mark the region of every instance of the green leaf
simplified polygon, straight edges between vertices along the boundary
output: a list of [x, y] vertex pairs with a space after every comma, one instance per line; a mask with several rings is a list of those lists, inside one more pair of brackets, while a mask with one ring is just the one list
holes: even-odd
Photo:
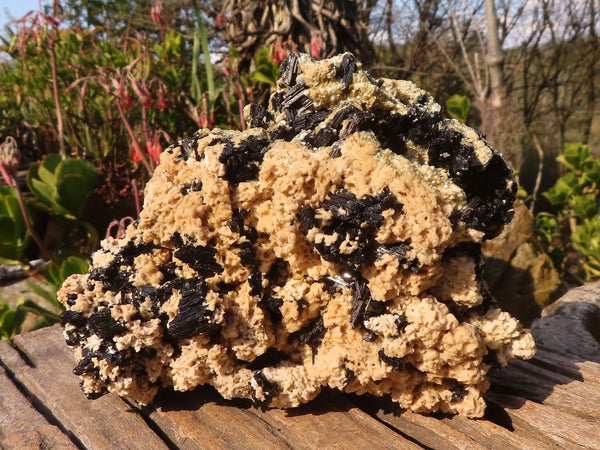
[[33, 292], [53, 305], [60, 304], [56, 298], [56, 293], [51, 292], [46, 290], [37, 284], [30, 282], [26, 282], [27, 285]]
[[82, 177], [85, 181], [85, 188], [90, 192], [92, 191], [96, 184], [98, 173], [94, 165], [87, 161], [82, 159], [66, 159], [59, 165], [56, 172], [57, 178], [59, 182], [64, 177], [68, 175], [77, 175]]
[[594, 159], [589, 161], [584, 164], [583, 171], [581, 175], [581, 183], [585, 185], [590, 185], [592, 184], [597, 186], [600, 185], [600, 159]]
[[2, 247], [0, 244], [0, 264], [9, 265], [17, 265], [21, 263], [22, 262], [18, 259], [13, 259], [1, 256], [3, 253]]
[[456, 94], [447, 99], [446, 105], [449, 116], [463, 123], [466, 123], [471, 107], [471, 101], [468, 97]]
[[18, 199], [16, 197], [6, 197], [5, 202], [6, 208], [9, 215], [13, 220], [15, 224], [16, 230], [18, 230], [18, 235], [23, 237], [27, 234], [27, 230], [23, 216]]
[[584, 267], [590, 276], [600, 276], [600, 215], [597, 215], [592, 219], [577, 227], [571, 236], [573, 242], [575, 246], [583, 255], [585, 259]]
[[87, 273], [89, 267], [89, 263], [86, 259], [79, 257], [73, 256], [69, 256], [62, 264], [60, 270], [61, 280], [61, 284], [70, 276], [74, 274], [80, 274]]
[[574, 172], [570, 172], [558, 179], [555, 185], [545, 193], [543, 195], [556, 207], [560, 208], [564, 207], [572, 196], [579, 194], [579, 178]]
[[153, 49], [155, 53], [159, 60], [165, 60], [165, 51], [162, 45], [158, 44], [154, 44]]
[[259, 71], [255, 71], [250, 75], [251, 80], [257, 82], [261, 82], [269, 84], [273, 84], [272, 79]]
[[171, 29], [165, 36], [165, 47], [167, 48], [167, 52], [171, 55], [177, 56], [181, 56], [184, 46], [183, 35], [174, 29]]
[[84, 207], [90, 192], [85, 185], [86, 180], [82, 176], [73, 174], [62, 177], [58, 182], [57, 188], [58, 190], [58, 204], [68, 212], [66, 215], [67, 218], [78, 218], [82, 215]]
[[8, 216], [0, 215], [0, 243], [8, 243], [16, 241], [16, 228], [14, 220]]
[[594, 194], [589, 194], [585, 195], [581, 195], [573, 197], [569, 203], [569, 205], [573, 211], [578, 222], [580, 223], [585, 220], [592, 219], [599, 211], [597, 200], [597, 196]]
[[591, 159], [591, 151], [590, 147], [579, 142], [567, 142], [564, 146], [564, 150], [563, 154], [557, 157], [557, 161], [573, 170], [580, 171], [583, 169], [585, 163], [589, 162]]
[[47, 169], [42, 165], [38, 168], [38, 170], [37, 174], [40, 180], [47, 185], [53, 188], [55, 186], [56, 182], [56, 178], [54, 174]]
[[180, 80], [180, 76], [176, 69], [172, 65], [165, 68], [163, 75], [163, 80], [167, 86], [171, 89], [176, 88], [179, 84]]
[[55, 286], [59, 286], [62, 282], [62, 278], [60, 272], [60, 268], [56, 263], [52, 263], [48, 268], [46, 275], [47, 280], [53, 285]]
[[16, 196], [16, 193], [14, 188], [4, 185], [0, 185], [0, 197], [7, 196]]
[[10, 309], [5, 310], [0, 318], [0, 333], [3, 339], [11, 340], [13, 336], [21, 332], [26, 315], [26, 312], [18, 308], [14, 310]]
[[31, 192], [39, 199], [51, 207], [59, 206], [55, 202], [56, 192], [48, 185], [44, 183], [38, 179], [33, 178], [30, 182], [29, 187]]
[[29, 299], [20, 299], [17, 305], [17, 311], [30, 312], [41, 316], [48, 321], [52, 323], [58, 323], [60, 320], [60, 315], [41, 306]]
[[57, 167], [60, 163], [62, 161], [62, 157], [60, 155], [51, 153], [51, 154], [46, 155], [44, 159], [41, 164], [45, 169], [52, 173], [54, 173], [55, 172]]

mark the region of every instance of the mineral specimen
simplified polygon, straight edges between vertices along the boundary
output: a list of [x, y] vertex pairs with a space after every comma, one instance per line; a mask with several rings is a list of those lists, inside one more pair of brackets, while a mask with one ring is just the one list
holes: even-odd
[[429, 94], [408, 81], [372, 79], [350, 53], [319, 62], [296, 53], [285, 62], [268, 110], [252, 104], [246, 111], [250, 128], [245, 131], [203, 130], [167, 149], [145, 191], [144, 209], [122, 239], [106, 239], [94, 256], [90, 273], [69, 277], [58, 294], [66, 309], [62, 319], [66, 341], [74, 350], [84, 393], [91, 398], [111, 391], [146, 405], [162, 386], [185, 392], [205, 383], [213, 386], [226, 398], [243, 397], [271, 407], [293, 407], [315, 398], [323, 386], [357, 394], [389, 395], [400, 407], [422, 412], [438, 410], [478, 417], [485, 411], [482, 394], [489, 386], [485, 373], [494, 365], [504, 365], [516, 357], [532, 357], [534, 341], [511, 316], [497, 308], [481, 283], [481, 240], [496, 236], [511, 218], [515, 186], [509, 168], [478, 132], [454, 120], [445, 120]]

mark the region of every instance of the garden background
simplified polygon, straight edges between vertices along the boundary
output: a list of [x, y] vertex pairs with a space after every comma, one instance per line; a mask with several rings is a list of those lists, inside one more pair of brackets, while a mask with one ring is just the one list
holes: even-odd
[[266, 104], [279, 74], [279, 63], [293, 51], [303, 51], [318, 59], [351, 50], [374, 77], [408, 78], [432, 93], [447, 115], [482, 130], [490, 142], [510, 161], [521, 184], [515, 219], [507, 232], [483, 248], [487, 259], [485, 276], [499, 302], [527, 324], [565, 290], [600, 277], [600, 160], [598, 154], [600, 135], [600, 50], [597, 0], [369, 0], [355, 1], [175, 0], [166, 2], [145, 0], [53, 0], [9, 22], [0, 33], [0, 260], [0, 284], [8, 285], [21, 276], [28, 277], [28, 293], [19, 298], [0, 298], [0, 334], [7, 340], [24, 330], [58, 322], [61, 308], [55, 292], [69, 274], [87, 271], [89, 256], [105, 236], [119, 236], [140, 211], [144, 187], [167, 146], [203, 127], [244, 129], [244, 106], [253, 103]]

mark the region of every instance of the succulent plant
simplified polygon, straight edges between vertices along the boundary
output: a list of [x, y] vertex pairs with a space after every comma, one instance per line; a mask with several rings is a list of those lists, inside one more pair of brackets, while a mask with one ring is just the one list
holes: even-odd
[[30, 237], [21, 211], [17, 194], [14, 188], [7, 186], [0, 186], [0, 263], [11, 264], [16, 263], [22, 259], [24, 251], [28, 243]]
[[28, 172], [27, 181], [30, 191], [49, 208], [51, 213], [64, 216], [70, 219], [79, 219], [82, 215], [84, 206], [96, 183], [98, 174], [96, 169], [90, 162], [80, 159], [63, 158], [56, 154], [48, 154], [41, 163], [33, 165]]

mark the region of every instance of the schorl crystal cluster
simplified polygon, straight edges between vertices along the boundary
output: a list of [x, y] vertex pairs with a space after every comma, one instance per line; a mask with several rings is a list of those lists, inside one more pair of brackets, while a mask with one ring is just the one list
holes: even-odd
[[494, 237], [511, 218], [515, 187], [509, 168], [478, 132], [454, 120], [445, 120], [431, 96], [408, 81], [371, 78], [350, 53], [319, 62], [306, 55], [294, 54], [285, 62], [268, 110], [252, 104], [246, 111], [249, 127], [246, 131], [202, 130], [166, 150], [147, 188], [144, 209], [122, 239], [106, 239], [94, 256], [90, 273], [69, 277], [58, 296], [67, 309], [62, 318], [66, 340], [75, 351], [83, 392], [90, 398], [111, 391], [146, 405], [162, 386], [185, 392], [205, 383], [214, 386], [225, 398], [244, 397], [270, 407], [294, 407], [315, 397], [324, 386], [358, 394], [389, 395], [400, 407], [422, 412], [438, 410], [478, 417], [484, 413], [488, 370], [518, 357], [531, 358], [535, 343], [514, 318], [497, 308], [481, 283], [481, 240]]

